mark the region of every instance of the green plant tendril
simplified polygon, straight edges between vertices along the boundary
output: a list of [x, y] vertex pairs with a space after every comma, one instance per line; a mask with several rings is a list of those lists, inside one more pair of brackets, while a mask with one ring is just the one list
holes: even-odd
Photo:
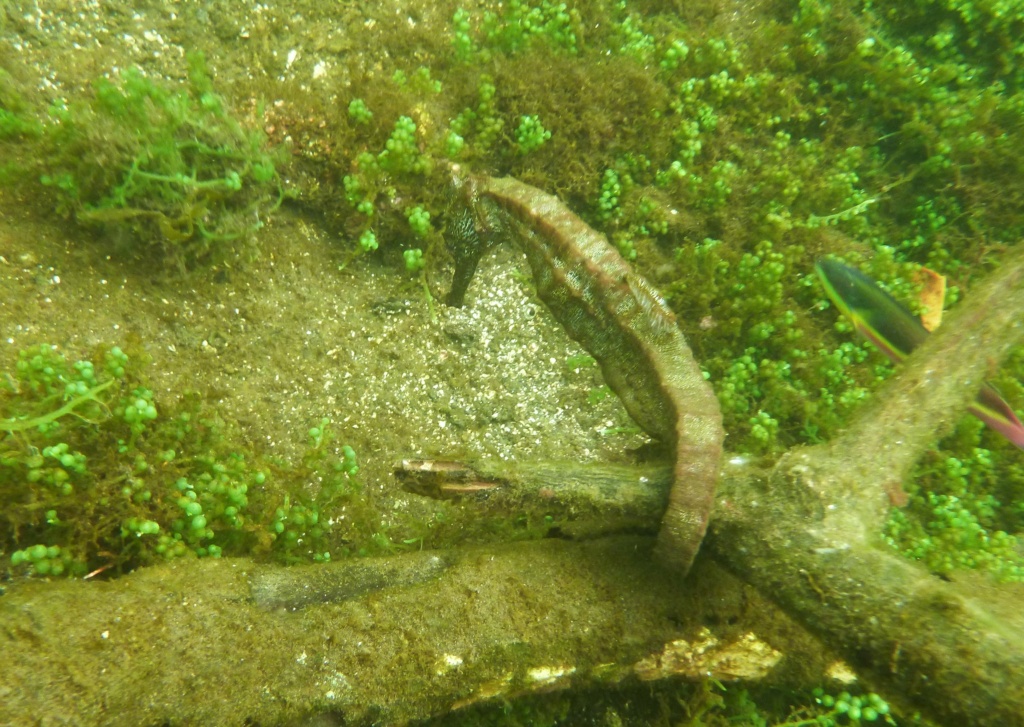
[[70, 413], [80, 405], [90, 400], [98, 401], [97, 395], [115, 383], [114, 378], [91, 389], [83, 395], [73, 399], [60, 408], [44, 415], [25, 420], [11, 419], [0, 419], [0, 431], [14, 432], [27, 430], [56, 420]]

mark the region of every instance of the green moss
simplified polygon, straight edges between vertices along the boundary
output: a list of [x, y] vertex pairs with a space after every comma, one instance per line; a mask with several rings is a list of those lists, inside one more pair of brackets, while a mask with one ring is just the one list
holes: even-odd
[[40, 124], [32, 117], [30, 106], [25, 100], [17, 84], [7, 71], [0, 67], [0, 142], [7, 140], [38, 136], [41, 130]]
[[349, 119], [358, 124], [369, 124], [373, 117], [373, 115], [362, 99], [356, 98], [349, 103], [348, 110]]
[[527, 154], [539, 148], [551, 137], [551, 132], [545, 129], [536, 115], [525, 115], [520, 118], [519, 124], [516, 129], [516, 143], [520, 154]]
[[13, 552], [10, 561], [12, 566], [26, 568], [29, 572], [41, 576], [81, 576], [85, 574], [85, 565], [77, 561], [67, 552], [55, 545], [36, 544]]
[[[116, 347], [101, 350], [94, 359], [70, 362], [52, 346], [40, 345], [22, 351], [13, 374], [8, 376], [2, 403], [4, 437], [0, 441], [0, 495], [7, 504], [0, 515], [0, 547], [13, 554], [11, 564], [16, 570], [43, 576], [79, 575], [98, 569], [115, 573], [166, 558], [265, 554], [293, 561], [376, 552], [375, 538], [383, 531], [378, 514], [358, 485], [356, 456], [351, 447], [338, 444], [327, 420], [311, 431], [309, 448], [300, 463], [268, 463], [233, 446], [223, 421], [193, 396], [157, 404], [137, 360]], [[308, 482], [320, 482], [320, 491], [311, 496], [304, 488]], [[328, 519], [343, 509], [345, 516], [332, 528]]]
[[450, 130], [462, 138], [469, 138], [477, 154], [486, 154], [496, 142], [504, 127], [504, 120], [499, 113], [495, 103], [497, 89], [491, 77], [485, 74], [480, 76], [477, 88], [478, 101], [475, 107], [463, 109], [451, 122]]
[[430, 222], [430, 213], [421, 206], [418, 205], [407, 210], [407, 217], [410, 227], [415, 235], [420, 238], [424, 238], [433, 231]]
[[33, 139], [26, 140], [33, 163], [28, 170], [51, 192], [57, 208], [84, 224], [111, 227], [125, 232], [134, 249], [158, 249], [175, 265], [236, 257], [242, 244], [249, 240], [280, 202], [282, 191], [277, 169], [278, 155], [269, 147], [262, 133], [241, 123], [227, 109], [225, 102], [215, 91], [202, 55], [192, 55], [187, 85], [178, 85], [150, 78], [137, 69], [127, 69], [115, 80], [98, 78], [89, 97], [51, 105], [48, 122]]
[[1013, 448], [976, 419], [967, 416], [959, 424], [955, 433], [945, 440], [919, 464], [909, 487], [909, 502], [905, 508], [892, 511], [885, 529], [886, 541], [911, 558], [922, 561], [933, 573], [948, 574], [955, 570], [968, 569], [986, 572], [1003, 581], [1024, 581], [1024, 560], [1013, 532], [1021, 531], [1024, 497], [1024, 468], [1017, 464], [1013, 455], [1000, 457], [995, 453]]
[[482, 19], [479, 43], [473, 41], [470, 29], [470, 15], [460, 8], [454, 17], [454, 35], [453, 42], [463, 58], [472, 58], [473, 52], [478, 46], [489, 52], [498, 52], [512, 54], [528, 50], [534, 43], [545, 43], [569, 53], [577, 53], [577, 30], [580, 20], [578, 13], [565, 4], [542, 0], [538, 2], [526, 0], [513, 0], [496, 12], [485, 11]]
[[384, 150], [377, 155], [377, 163], [382, 170], [394, 174], [423, 174], [429, 170], [429, 162], [419, 151], [416, 136], [416, 124], [409, 116], [401, 116], [396, 120], [394, 128], [390, 136], [386, 141]]

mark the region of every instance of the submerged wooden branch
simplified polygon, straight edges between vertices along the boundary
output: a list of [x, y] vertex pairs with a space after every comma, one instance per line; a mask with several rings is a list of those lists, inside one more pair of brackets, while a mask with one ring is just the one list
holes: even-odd
[[[724, 468], [721, 492], [705, 546], [709, 554], [782, 605], [786, 611], [811, 629], [886, 695], [905, 695], [902, 707], [924, 711], [947, 725], [1020, 725], [1024, 709], [1024, 619], [1016, 605], [1024, 594], [1024, 585], [978, 588], [980, 577], [957, 582], [944, 582], [884, 546], [877, 535], [869, 538], [834, 528], [839, 519], [801, 467], [783, 477], [736, 458]], [[507, 518], [541, 501], [555, 513], [558, 531], [589, 535], [616, 531], [625, 521], [655, 533], [672, 474], [669, 467], [630, 468], [571, 464], [535, 466], [510, 465], [490, 462], [472, 470], [494, 487], [464, 496], [464, 501], [480, 508], [482, 515]], [[636, 487], [641, 478], [651, 487]]]
[[1024, 725], [1024, 620], [1019, 609], [1001, 599], [1019, 603], [1024, 590], [1020, 584], [992, 590], [983, 601], [978, 587], [945, 583], [880, 547], [878, 535], [891, 502], [889, 494], [898, 489], [926, 449], [949, 430], [974, 399], [988, 372], [1024, 341], [1024, 245], [1004, 257], [1000, 269], [974, 289], [937, 332], [919, 347], [840, 437], [824, 445], [788, 452], [768, 478], [743, 484], [733, 479], [723, 494], [728, 506], [717, 509], [710, 546], [715, 557], [774, 599], [853, 663], [943, 723], [983, 725]]
[[[650, 556], [653, 538], [608, 537], [580, 542], [553, 540], [290, 568], [262, 566], [242, 560], [180, 562], [147, 569], [115, 582], [26, 583], [0, 598], [0, 636], [4, 641], [4, 679], [0, 681], [0, 724], [59, 716], [72, 722], [118, 724], [280, 722], [325, 713], [344, 714], [345, 724], [396, 724], [472, 703], [556, 687], [575, 687], [701, 671], [693, 665], [708, 604], [746, 601], [725, 574], [703, 558], [685, 582], [657, 566]], [[728, 464], [705, 551], [783, 606], [887, 695], [907, 695], [904, 708], [920, 709], [950, 725], [1017, 725], [1024, 708], [1024, 622], [1016, 606], [1024, 588], [1001, 592], [1010, 602], [999, 608], [981, 597], [976, 583], [945, 583], [889, 551], [865, 543], [840, 544], [818, 530], [822, 515], [805, 520], [787, 492], [752, 464]], [[663, 489], [635, 487], [637, 472], [624, 468], [565, 466], [521, 467], [502, 477], [505, 499], [479, 502], [513, 509], [532, 493], [549, 503], [548, 489], [593, 494], [599, 502], [613, 502], [616, 482], [638, 494], [624, 499], [637, 521], [656, 533], [672, 467], [653, 468], [646, 474]], [[763, 604], [743, 610], [736, 628], [715, 634], [724, 648], [700, 663], [721, 679], [737, 678], [736, 648], [766, 672], [778, 658], [750, 632], [791, 656], [792, 643], [761, 627], [769, 609]], [[220, 684], [232, 684], [232, 700], [223, 700]]]
[[1023, 586], [980, 587], [985, 577], [964, 578], [963, 582], [945, 582], [889, 550], [881, 543], [851, 538], [843, 541], [826, 525], [823, 513], [810, 517], [792, 501], [792, 493], [778, 493], [779, 484], [755, 477], [747, 481], [728, 481], [705, 543], [711, 555], [745, 580], [767, 594], [847, 660], [862, 675], [909, 712], [920, 710], [942, 724], [992, 727], [1024, 724], [1024, 619], [1017, 605], [1024, 594]]
[[[753, 627], [764, 640], [786, 641], [793, 669], [809, 661], [825, 667], [810, 638], [793, 654], [794, 624], [709, 561], [696, 568], [687, 584], [658, 567], [651, 557], [653, 538], [631, 537], [575, 543], [554, 539], [441, 554], [423, 553], [284, 569], [240, 559], [181, 561], [145, 569], [113, 582], [60, 581], [25, 583], [0, 598], [0, 639], [4, 645], [0, 684], [0, 724], [142, 725], [147, 724], [301, 724], [315, 718], [345, 725], [398, 725], [480, 702], [553, 689], [617, 684], [627, 679], [651, 679], [681, 673], [696, 678], [760, 678], [778, 663], [781, 655], [749, 632]], [[709, 597], [724, 624], [750, 612], [741, 625], [704, 629]]]
[[574, 462], [530, 462], [512, 463], [501, 460], [484, 460], [472, 464], [429, 460], [404, 460], [394, 472], [407, 491], [436, 499], [455, 499], [473, 509], [475, 522], [484, 530], [493, 531], [482, 519], [491, 518], [499, 522], [523, 515], [549, 519], [551, 523], [550, 535], [576, 539], [591, 538], [623, 533], [656, 534], [674, 479], [673, 467], [667, 463], [638, 466], [604, 464], [584, 466]]

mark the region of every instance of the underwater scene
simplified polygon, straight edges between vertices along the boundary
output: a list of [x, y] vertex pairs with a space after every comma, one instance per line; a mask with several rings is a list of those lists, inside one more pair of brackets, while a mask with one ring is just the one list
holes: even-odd
[[376, 2], [0, 0], [0, 725], [340, 725], [676, 727], [1024, 726], [1024, 123], [1024, 0], [383, 0]]

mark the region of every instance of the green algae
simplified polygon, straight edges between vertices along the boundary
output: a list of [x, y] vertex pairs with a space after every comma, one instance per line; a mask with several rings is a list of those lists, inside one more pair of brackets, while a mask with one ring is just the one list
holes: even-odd
[[[40, 345], [21, 351], [14, 374], [6, 374], [2, 404], [17, 416], [0, 420], [0, 491], [6, 504], [1, 515], [0, 547], [12, 553], [13, 570], [30, 574], [82, 576], [89, 571], [119, 573], [166, 559], [264, 553], [282, 560], [330, 560], [332, 547], [336, 556], [374, 551], [373, 535], [381, 529], [378, 514], [362, 495], [354, 449], [347, 445], [331, 446], [335, 438], [326, 418], [310, 432], [312, 440], [300, 463], [268, 463], [232, 448], [224, 423], [213, 410], [201, 406], [194, 396], [184, 395], [159, 413], [141, 366], [119, 347], [108, 347], [94, 357], [71, 363], [52, 346]], [[50, 566], [54, 556], [24, 557], [30, 546], [63, 553], [59, 572]], [[328, 542], [329, 518], [343, 507], [348, 511], [347, 521]], [[306, 493], [292, 483], [316, 478], [321, 483], [318, 492]]]

